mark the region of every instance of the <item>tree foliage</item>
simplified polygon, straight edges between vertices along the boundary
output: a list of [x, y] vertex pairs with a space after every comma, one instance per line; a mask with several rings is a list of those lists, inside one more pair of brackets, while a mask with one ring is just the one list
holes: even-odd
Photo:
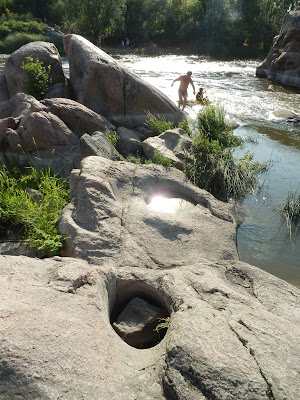
[[30, 13], [33, 17], [52, 24], [61, 24], [65, 30], [71, 30], [88, 38], [96, 43], [101, 34], [109, 38], [110, 42], [119, 42], [127, 37], [136, 44], [151, 42], [163, 45], [174, 46], [218, 56], [236, 56], [265, 54], [272, 44], [273, 37], [278, 34], [284, 14], [300, 5], [300, 0], [150, 0], [49, 0], [45, 3], [38, 0], [0, 0], [0, 11], [5, 15], [10, 12], [22, 15]]

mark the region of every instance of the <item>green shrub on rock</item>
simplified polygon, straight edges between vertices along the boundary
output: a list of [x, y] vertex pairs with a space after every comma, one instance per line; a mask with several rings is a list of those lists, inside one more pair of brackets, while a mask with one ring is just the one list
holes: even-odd
[[236, 147], [241, 145], [242, 141], [240, 137], [234, 135], [225, 122], [225, 112], [223, 108], [218, 106], [208, 106], [198, 114], [198, 131], [192, 136], [193, 142], [189, 159], [185, 164], [185, 172], [188, 178], [196, 185], [210, 192], [217, 198], [221, 200], [227, 201], [231, 198], [235, 200], [241, 200], [256, 187], [259, 177], [267, 168], [267, 163], [259, 163], [253, 160], [253, 154], [247, 153], [242, 157], [238, 159], [233, 156], [233, 152]]
[[147, 120], [145, 124], [148, 130], [149, 129], [150, 130], [153, 136], [157, 136], [166, 131], [174, 128], [174, 124], [171, 122], [166, 120], [165, 117], [159, 117], [161, 116], [156, 117], [152, 114], [149, 112], [147, 112]]
[[22, 88], [29, 94], [33, 96], [37, 99], [40, 100], [50, 86], [52, 82], [51, 74], [51, 66], [44, 67], [37, 57], [34, 62], [33, 57], [26, 57], [26, 62], [23, 62], [22, 67], [26, 72], [27, 78]]

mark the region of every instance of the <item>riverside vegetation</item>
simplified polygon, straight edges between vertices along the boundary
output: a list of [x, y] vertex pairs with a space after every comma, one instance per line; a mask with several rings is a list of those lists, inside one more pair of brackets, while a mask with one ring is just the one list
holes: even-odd
[[49, 168], [38, 171], [33, 167], [22, 169], [16, 166], [5, 166], [3, 165], [0, 170], [0, 234], [3, 240], [28, 240], [30, 251], [40, 257], [48, 257], [58, 254], [63, 246], [63, 238], [58, 231], [58, 222], [62, 209], [70, 200], [70, 196], [68, 186], [66, 180], [62, 179], [51, 173]]
[[10, 10], [15, 8], [17, 2], [8, 2], [0, 0], [0, 11], [1, 15], [0, 24], [0, 53], [10, 54], [25, 44], [36, 41], [54, 42], [62, 55], [64, 51], [62, 43], [54, 38], [53, 39], [47, 35], [48, 26], [38, 18], [31, 13], [27, 12], [23, 9], [23, 13], [19, 8], [16, 8], [17, 13]]
[[[59, 25], [65, 33], [71, 31], [85, 37], [96, 44], [100, 44], [99, 37], [103, 37], [102, 44], [118, 45], [127, 37], [136, 47], [154, 49], [158, 46], [165, 47], [181, 48], [185, 51], [219, 57], [249, 57], [264, 56], [271, 46], [274, 36], [278, 33], [284, 14], [289, 10], [293, 10], [300, 5], [300, 0], [283, 0], [279, 1], [259, 0], [246, 1], [228, 0], [151, 0], [116, 0], [112, 2], [108, 0], [97, 1], [83, 0], [50, 0], [43, 2], [39, 0], [0, 0], [0, 35], [3, 39], [0, 43], [0, 51], [9, 53], [15, 50], [22, 44], [27, 43], [27, 35], [46, 35], [47, 26]], [[14, 41], [18, 42], [18, 47], [13, 48]]]
[[249, 193], [254, 190], [261, 174], [266, 171], [269, 163], [260, 163], [253, 160], [253, 154], [246, 152], [244, 156], [240, 158], [234, 157], [233, 153], [236, 147], [242, 146], [242, 138], [233, 134], [231, 127], [225, 122], [225, 111], [223, 107], [209, 105], [199, 112], [197, 120], [197, 128], [193, 136], [192, 155], [193, 163], [186, 163], [185, 168], [185, 172], [189, 179], [196, 185], [210, 192], [217, 198], [221, 200], [227, 201], [231, 198], [240, 201]]
[[[194, 184], [208, 191], [220, 200], [227, 201], [231, 198], [235, 200], [240, 201], [249, 193], [255, 190], [260, 175], [268, 169], [268, 162], [262, 163], [253, 160], [253, 154], [246, 152], [244, 156], [240, 158], [234, 157], [233, 153], [237, 146], [242, 146], [243, 141], [241, 137], [234, 135], [232, 130], [225, 120], [225, 109], [221, 106], [208, 105], [199, 112], [197, 120], [197, 125], [193, 132], [190, 127], [186, 118], [181, 121], [178, 126], [187, 132], [193, 141], [191, 152], [191, 157], [194, 162], [186, 162], [184, 171], [190, 181]], [[148, 120], [146, 124], [148, 128], [153, 134], [157, 135], [169, 129], [175, 128], [173, 124], [163, 118], [157, 118], [148, 112]], [[172, 166], [172, 160], [164, 160], [162, 156], [155, 156], [155, 163], [167, 166]]]

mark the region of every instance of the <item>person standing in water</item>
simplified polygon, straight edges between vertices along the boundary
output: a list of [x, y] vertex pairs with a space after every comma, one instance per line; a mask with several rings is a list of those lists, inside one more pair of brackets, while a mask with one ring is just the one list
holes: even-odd
[[192, 72], [188, 71], [186, 75], [183, 75], [179, 77], [172, 82], [171, 87], [176, 81], [180, 81], [180, 83], [178, 93], [179, 98], [178, 102], [178, 106], [180, 109], [181, 104], [183, 105], [182, 109], [183, 111], [186, 106], [187, 102], [187, 90], [190, 83], [193, 88], [193, 93], [195, 96], [195, 87], [193, 82], [191, 78]]

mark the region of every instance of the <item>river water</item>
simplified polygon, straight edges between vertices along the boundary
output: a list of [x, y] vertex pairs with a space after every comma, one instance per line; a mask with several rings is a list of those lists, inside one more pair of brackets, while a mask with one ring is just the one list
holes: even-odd
[[[178, 82], [171, 88], [171, 81], [190, 70], [197, 90], [200, 86], [205, 88], [206, 94], [212, 103], [221, 105], [226, 109], [227, 116], [241, 125], [234, 132], [245, 139], [244, 149], [236, 152], [236, 156], [241, 156], [247, 149], [254, 154], [254, 161], [271, 161], [272, 167], [260, 178], [263, 188], [259, 194], [249, 195], [244, 201], [245, 218], [237, 233], [237, 244], [240, 259], [284, 279], [300, 288], [300, 230], [290, 238], [286, 224], [279, 212], [283, 206], [289, 191], [297, 189], [300, 194], [300, 125], [289, 123], [275, 117], [272, 112], [279, 109], [286, 109], [298, 113], [300, 109], [300, 94], [281, 87], [254, 75], [259, 62], [253, 60], [247, 61], [214, 61], [196, 56], [188, 56], [168, 55], [152, 57], [145, 57], [132, 54], [113, 55], [126, 67], [145, 80], [159, 89], [175, 102], [177, 98]], [[201, 106], [196, 105], [185, 108], [189, 117], [194, 121]], [[65, 59], [63, 66], [67, 75], [68, 66]], [[192, 89], [189, 89], [189, 98], [193, 99]], [[0, 68], [5, 56], [0, 57]]]

